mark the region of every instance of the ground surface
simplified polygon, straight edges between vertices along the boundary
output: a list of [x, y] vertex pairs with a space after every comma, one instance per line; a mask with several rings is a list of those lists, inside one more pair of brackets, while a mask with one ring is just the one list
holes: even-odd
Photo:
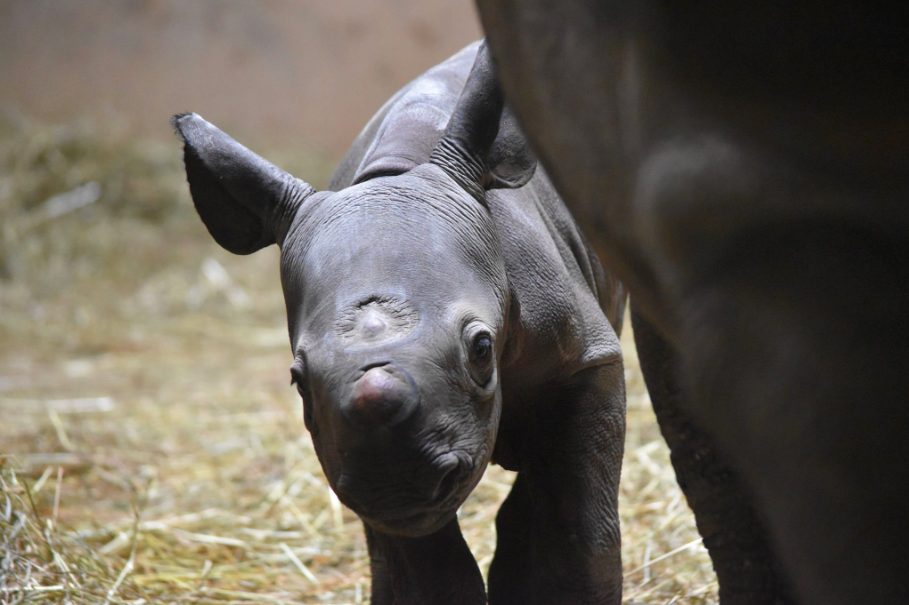
[[[289, 351], [274, 248], [249, 257], [233, 257], [213, 244], [193, 212], [183, 181], [177, 144], [139, 144], [87, 127], [50, 128], [22, 122], [0, 123], [0, 490], [0, 603], [47, 601], [53, 603], [369, 603], [369, 579], [364, 537], [357, 517], [340, 505], [327, 486], [303, 424], [300, 402], [288, 383]], [[714, 575], [672, 471], [648, 401], [629, 330], [623, 335], [628, 383], [628, 437], [621, 488], [626, 604], [716, 603]], [[460, 523], [485, 574], [495, 549], [494, 516], [514, 477], [493, 466], [460, 512]], [[272, 154], [286, 168], [325, 178], [328, 170], [317, 158]]]

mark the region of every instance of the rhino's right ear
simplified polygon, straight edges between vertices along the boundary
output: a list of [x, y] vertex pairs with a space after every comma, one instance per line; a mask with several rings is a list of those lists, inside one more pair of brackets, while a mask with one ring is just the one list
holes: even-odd
[[196, 114], [183, 114], [172, 117], [172, 125], [184, 142], [184, 161], [192, 199], [200, 217], [217, 243], [234, 254], [249, 254], [273, 243], [281, 244], [299, 207], [314, 190], [311, 186], [283, 171], [254, 153]]
[[430, 160], [440, 166], [454, 178], [469, 188], [475, 183], [485, 189], [522, 187], [531, 179], [538, 164], [510, 108], [506, 103], [497, 76], [492, 57], [484, 38], [478, 49], [475, 61], [456, 106], [443, 135]]

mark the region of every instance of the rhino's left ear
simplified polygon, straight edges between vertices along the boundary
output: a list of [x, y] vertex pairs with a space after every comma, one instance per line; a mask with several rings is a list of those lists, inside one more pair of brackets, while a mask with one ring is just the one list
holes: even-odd
[[431, 161], [440, 166], [461, 183], [476, 183], [485, 189], [521, 187], [532, 178], [537, 163], [509, 106], [505, 103], [490, 53], [484, 40], [479, 47], [475, 61], [457, 105], [447, 125], [446, 130], [432, 156]]
[[196, 114], [175, 115], [171, 123], [184, 142], [184, 161], [192, 199], [202, 220], [217, 243], [234, 254], [249, 254], [276, 242], [281, 245], [299, 206], [315, 191], [310, 185], [290, 175], [254, 153]]

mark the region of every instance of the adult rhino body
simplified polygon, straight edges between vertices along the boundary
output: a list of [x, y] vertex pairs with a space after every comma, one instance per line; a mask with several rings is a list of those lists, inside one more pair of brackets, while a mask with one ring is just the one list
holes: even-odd
[[502, 85], [544, 166], [611, 269], [630, 287], [635, 332], [645, 377], [681, 485], [693, 509], [719, 578], [722, 603], [908, 603], [909, 477], [909, 216], [909, 58], [907, 11], [895, 5], [803, 3], [786, 7], [753, 2], [691, 4], [585, 0], [478, 0], [482, 21], [499, 68]]
[[485, 47], [475, 43], [404, 88], [368, 124], [334, 174], [328, 191], [319, 191], [273, 166], [194, 114], [175, 117], [175, 126], [185, 142], [185, 161], [193, 200], [208, 230], [222, 246], [236, 253], [250, 253], [277, 241], [281, 249], [281, 272], [294, 357], [292, 376], [303, 399], [304, 419], [332, 489], [364, 520], [373, 573], [372, 602], [378, 605], [486, 603], [484, 582], [461, 534], [455, 514], [491, 460], [519, 474], [497, 517], [498, 545], [488, 578], [490, 603], [620, 603], [621, 571], [617, 493], [624, 437], [624, 379], [618, 337], [624, 297], [617, 282], [604, 274], [545, 174], [537, 165], [503, 101]]

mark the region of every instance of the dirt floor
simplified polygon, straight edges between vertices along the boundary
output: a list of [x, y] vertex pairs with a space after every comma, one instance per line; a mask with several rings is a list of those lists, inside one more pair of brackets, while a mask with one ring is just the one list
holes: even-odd
[[[184, 184], [177, 143], [136, 143], [118, 133], [85, 126], [55, 127], [7, 119], [0, 126], [0, 490], [0, 603], [369, 603], [369, 574], [364, 537], [356, 516], [340, 504], [326, 484], [303, 423], [300, 401], [288, 381], [289, 353], [275, 248], [247, 257], [234, 257], [214, 245], [195, 215]], [[668, 462], [668, 454], [655, 423], [628, 328], [623, 337], [628, 381], [628, 437], [621, 489], [626, 604], [716, 603], [715, 577]], [[485, 574], [495, 547], [494, 515], [514, 479], [511, 474], [493, 466], [458, 515], [467, 539]], [[274, 151], [267, 155], [319, 185], [326, 182], [330, 167], [319, 159]]]

